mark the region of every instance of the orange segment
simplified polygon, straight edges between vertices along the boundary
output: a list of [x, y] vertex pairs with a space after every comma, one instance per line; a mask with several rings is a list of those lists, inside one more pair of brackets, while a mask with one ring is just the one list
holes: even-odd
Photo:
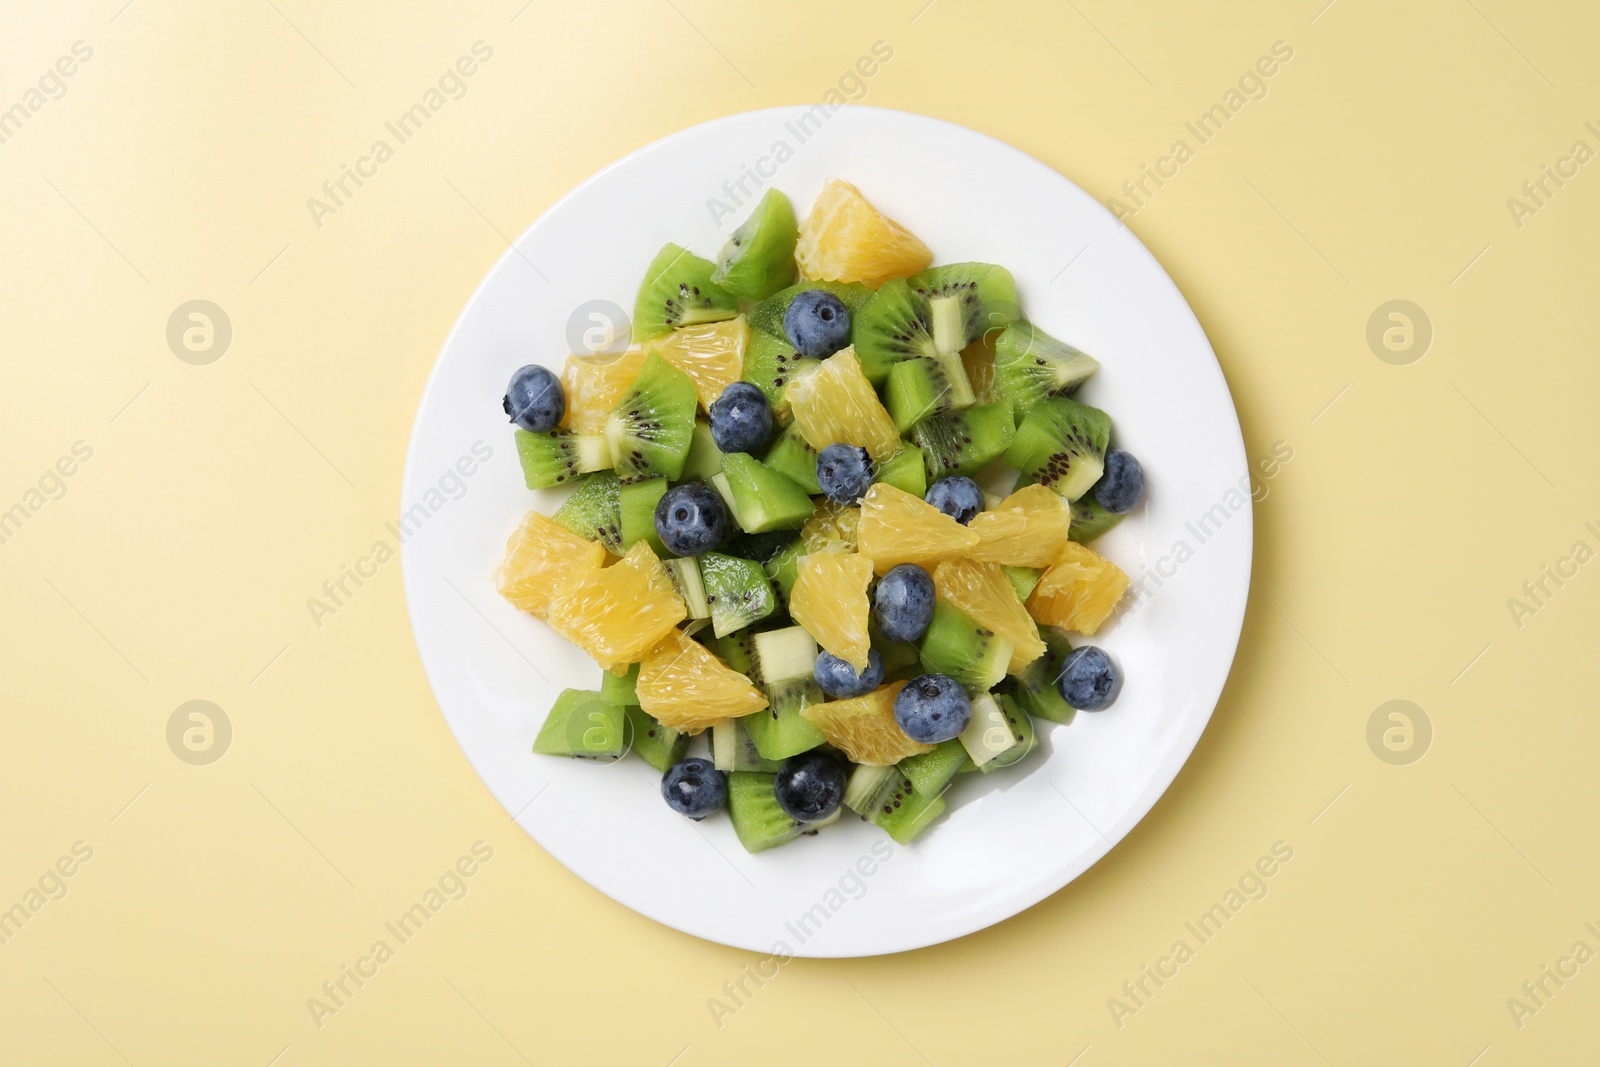
[[979, 513], [967, 527], [979, 536], [979, 543], [967, 555], [976, 561], [1045, 569], [1055, 561], [1068, 537], [1071, 520], [1071, 506], [1058, 494], [1046, 486], [1030, 485], [1014, 492], [993, 509]]
[[536, 511], [530, 511], [508, 541], [506, 556], [493, 575], [498, 592], [516, 607], [541, 619], [545, 618], [552, 600], [603, 567], [607, 554], [602, 544], [583, 538]]
[[721, 322], [697, 324], [680, 328], [669, 335], [647, 342], [646, 349], [660, 352], [665, 358], [687, 374], [693, 382], [702, 408], [707, 410], [729, 384], [741, 378], [745, 351], [749, 336], [749, 330], [743, 315]]
[[982, 626], [1013, 643], [1013, 649], [1006, 673], [1017, 674], [1047, 650], [1037, 626], [998, 564], [955, 560], [939, 564], [932, 573], [938, 601], [950, 603], [960, 608]]
[[677, 631], [672, 631], [646, 655], [640, 665], [635, 692], [641, 709], [664, 724], [681, 732], [698, 733], [721, 719], [746, 715], [767, 707], [769, 701], [743, 674], [727, 666], [701, 644]]
[[641, 540], [618, 562], [586, 577], [549, 603], [547, 621], [560, 636], [583, 649], [605, 669], [615, 672], [638, 660], [688, 614], [667, 573], [646, 543]]
[[563, 371], [562, 382], [568, 406], [561, 425], [581, 434], [598, 434], [604, 432], [607, 418], [632, 385], [642, 369], [645, 357], [644, 350], [635, 348], [619, 354], [569, 355]]
[[932, 751], [933, 746], [913, 741], [899, 728], [893, 713], [894, 698], [907, 682], [898, 681], [861, 697], [804, 706], [800, 714], [823, 731], [829, 742], [846, 753], [853, 762], [873, 766], [889, 766], [907, 757]]
[[796, 426], [807, 444], [818, 451], [833, 443], [842, 442], [866, 448], [875, 461], [883, 461], [900, 450], [902, 442], [891, 418], [864, 373], [859, 359], [851, 345], [822, 361], [816, 372], [792, 381], [785, 393]]
[[801, 527], [801, 541], [808, 552], [855, 552], [861, 512], [859, 507], [837, 503], [825, 497], [819, 500], [813, 516]]
[[923, 500], [881, 481], [871, 487], [861, 503], [862, 514], [858, 532], [858, 552], [871, 558], [874, 569], [880, 576], [899, 563], [931, 564], [963, 556], [978, 543], [978, 535]]
[[796, 579], [790, 594], [789, 605], [791, 616], [826, 650], [849, 663], [859, 672], [867, 667], [870, 642], [867, 625], [871, 607], [866, 592], [872, 578], [872, 560], [858, 554], [824, 550], [801, 557], [798, 562]]
[[1067, 542], [1062, 547], [1056, 559], [1043, 574], [1027, 604], [1029, 611], [1038, 622], [1092, 636], [1111, 613], [1130, 583], [1129, 577], [1114, 564], [1100, 556], [1091, 549], [1075, 542]]
[[930, 250], [904, 227], [878, 212], [851, 183], [830, 178], [814, 203], [810, 215], [800, 223], [796, 255], [801, 277], [848, 282], [859, 281], [875, 287], [892, 278], [906, 277], [930, 265], [932, 257]]

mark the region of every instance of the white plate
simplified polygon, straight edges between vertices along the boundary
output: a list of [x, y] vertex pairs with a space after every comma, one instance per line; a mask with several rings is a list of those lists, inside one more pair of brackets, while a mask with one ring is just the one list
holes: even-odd
[[[1061, 888], [1097, 861], [1143, 817], [1179, 771], [1205, 727], [1229, 671], [1241, 627], [1251, 565], [1252, 521], [1242, 437], [1226, 383], [1204, 333], [1177, 288], [1146, 249], [1090, 196], [1044, 164], [985, 135], [922, 116], [870, 108], [790, 108], [741, 114], [685, 130], [638, 151], [592, 177], [538, 219], [490, 270], [447, 339], [419, 407], [404, 475], [402, 507], [410, 517], [402, 556], [408, 604], [422, 662], [451, 730], [490, 791], [545, 850], [604, 894], [655, 920], [699, 937], [760, 952], [821, 957], [877, 955], [943, 942], [1008, 918]], [[1045, 329], [1099, 357], [1104, 367], [1081, 395], [1113, 416], [1117, 443], [1139, 455], [1149, 479], [1148, 503], [1096, 546], [1131, 575], [1149, 593], [1094, 639], [1118, 659], [1127, 681], [1115, 706], [1062, 727], [1040, 722], [1041, 749], [1008, 773], [962, 776], [949, 794], [950, 812], [907, 848], [856, 818], [762, 855], [746, 855], [722, 814], [696, 825], [672, 813], [658, 796], [658, 774], [636, 758], [608, 766], [531, 755], [530, 745], [557, 691], [598, 686], [599, 668], [541, 624], [500, 600], [489, 581], [507, 538], [527, 509], [554, 510], [560, 493], [526, 491], [500, 399], [511, 371], [527, 361], [559, 369], [568, 351], [569, 316], [596, 298], [630, 308], [645, 265], [667, 240], [712, 258], [746, 211], [715, 218], [712, 206], [745, 176], [745, 193], [760, 195], [754, 176], [785, 191], [803, 216], [827, 176], [849, 179], [878, 207], [920, 236], [943, 262], [974, 260], [1005, 264], [1016, 276], [1026, 314]]]

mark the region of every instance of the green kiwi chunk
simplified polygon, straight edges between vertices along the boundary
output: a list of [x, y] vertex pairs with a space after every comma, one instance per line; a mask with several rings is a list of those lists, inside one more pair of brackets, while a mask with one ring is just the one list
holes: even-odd
[[690, 446], [680, 478], [685, 481], [692, 480], [707, 480], [722, 470], [722, 453], [716, 446], [708, 421], [697, 418], [692, 434]]
[[1002, 572], [1017, 594], [1018, 599], [1025, 602], [1036, 586], [1042, 574], [1040, 570], [1032, 568], [1008, 565], [1002, 565]]
[[684, 757], [690, 740], [689, 736], [661, 723], [637, 706], [627, 706], [624, 710], [632, 735], [632, 751], [653, 768], [663, 773]]
[[634, 384], [608, 417], [606, 429], [618, 477], [626, 482], [661, 477], [676, 481], [682, 475], [693, 435], [698, 398], [691, 378], [656, 352], [649, 353]]
[[[897, 430], [903, 434], [924, 419], [958, 408], [970, 406], [974, 402], [969, 384], [963, 394], [958, 383], [965, 382], [964, 370], [960, 379], [953, 378], [948, 360], [917, 357], [897, 362], [889, 371], [884, 391], [885, 405]], [[954, 365], [960, 370], [958, 359]]]
[[620, 529], [622, 537], [622, 546], [624, 551], [640, 540], [644, 540], [659, 558], [669, 555], [657, 534], [655, 523], [656, 506], [668, 488], [668, 481], [663, 477], [620, 485], [619, 490]]
[[823, 732], [800, 713], [809, 704], [823, 703], [827, 699], [812, 677], [818, 649], [815, 640], [800, 626], [791, 626], [755, 634], [753, 640], [762, 688], [768, 697], [769, 707], [741, 719], [759, 754], [766, 759], [781, 760], [816, 747], [827, 741]]
[[877, 464], [874, 481], [889, 484], [919, 498], [925, 495], [928, 484], [923, 450], [919, 446], [907, 444], [887, 460]]
[[1111, 512], [1102, 507], [1091, 493], [1086, 493], [1071, 503], [1071, 519], [1069, 529], [1069, 539], [1079, 543], [1088, 544], [1120, 523], [1126, 515]]
[[958, 738], [951, 738], [935, 746], [932, 751], [908, 757], [900, 762], [898, 766], [901, 774], [910, 782], [914, 791], [923, 795], [937, 796], [943, 793], [948, 785], [971, 759]]
[[947, 675], [972, 693], [986, 692], [1005, 677], [1013, 648], [1011, 641], [981, 626], [961, 609], [945, 600], [935, 604], [932, 620], [919, 645], [920, 660], [927, 671]]
[[556, 523], [587, 539], [598, 541], [616, 556], [624, 554], [620, 504], [620, 483], [612, 472], [598, 472], [585, 478], [552, 517]]
[[533, 753], [614, 762], [626, 752], [625, 717], [623, 707], [608, 700], [598, 692], [567, 689], [559, 694], [532, 746]]
[[743, 724], [743, 718], [732, 718], [716, 722], [711, 729], [711, 745], [713, 761], [716, 768], [727, 772], [740, 771], [758, 771], [775, 775], [782, 762], [767, 760], [761, 757]]
[[979, 770], [985, 774], [1014, 765], [1030, 753], [1037, 745], [1037, 737], [1030, 715], [1010, 695], [1000, 694], [994, 698], [1000, 713], [1000, 717], [1011, 743], [980, 766]]
[[1037, 406], [1052, 397], [1071, 392], [1095, 373], [1100, 365], [1098, 361], [1075, 347], [1060, 341], [1027, 321], [1017, 321], [1003, 330], [995, 340], [995, 381], [998, 394], [1011, 402], [1015, 418], [1021, 420]]
[[1008, 402], [1000, 401], [960, 411], [947, 412], [922, 421], [912, 430], [912, 440], [922, 449], [927, 479], [929, 483], [950, 475], [973, 475], [1012, 447], [1016, 431]]
[[784, 845], [805, 834], [810, 834], [839, 820], [838, 812], [826, 819], [808, 823], [797, 822], [778, 805], [775, 794], [775, 773], [737, 771], [728, 775], [728, 809], [735, 832], [746, 851], [753, 853]]
[[1041, 403], [1016, 428], [1014, 440], [1004, 454], [1006, 462], [1020, 471], [1023, 477], [1048, 486], [1070, 502], [1078, 501], [1102, 475], [1112, 423], [1106, 413], [1065, 396], [1058, 396]]
[[636, 690], [639, 664], [635, 663], [630, 666], [627, 673], [620, 677], [607, 670], [602, 672], [600, 691], [601, 696], [613, 703], [623, 706], [638, 705]]
[[769, 188], [747, 219], [736, 229], [722, 250], [711, 281], [737, 297], [753, 302], [763, 300], [793, 282], [797, 275], [795, 248], [797, 240], [797, 220], [788, 198], [776, 188]]
[[811, 495], [819, 495], [822, 491], [816, 477], [817, 451], [806, 442], [795, 424], [791, 423], [769, 449], [763, 460], [768, 467], [787, 477]]
[[571, 483], [584, 474], [612, 467], [612, 451], [606, 437], [598, 435], [580, 435], [568, 430], [557, 430], [544, 433], [534, 433], [519, 428], [514, 431], [514, 439], [527, 489], [538, 489]]
[[777, 599], [760, 564], [718, 552], [707, 552], [698, 557], [705, 598], [710, 609], [715, 637], [722, 638], [771, 614], [777, 606]]
[[764, 568], [786, 609], [789, 601], [790, 594], [798, 576], [798, 560], [807, 552], [802, 542], [795, 541], [781, 549], [766, 561]]
[[961, 350], [990, 331], [1005, 328], [1019, 316], [1016, 282], [1005, 268], [983, 263], [963, 263], [927, 269], [906, 279], [895, 279], [882, 286], [856, 317], [852, 340], [868, 378], [881, 382], [895, 363], [912, 358], [934, 359], [946, 365], [953, 383], [959, 383], [956, 408], [973, 403], [972, 389], [960, 359]]
[[945, 810], [946, 804], [941, 793], [924, 793], [915, 789], [911, 782], [896, 768], [891, 780], [892, 786], [875, 798], [875, 806], [870, 816], [872, 822], [889, 833], [891, 838], [901, 845], [910, 844], [925, 828]]
[[1053, 627], [1040, 627], [1040, 633], [1047, 650], [1010, 681], [1010, 692], [1019, 706], [1032, 715], [1062, 724], [1071, 722], [1077, 712], [1061, 697], [1057, 683], [1065, 658], [1072, 650], [1067, 637]]
[[679, 557], [665, 556], [661, 560], [674, 587], [685, 604], [689, 620], [710, 619], [711, 613], [698, 560], [694, 557]]
[[669, 334], [680, 326], [731, 319], [740, 311], [737, 297], [711, 280], [715, 265], [675, 244], [667, 243], [648, 266], [637, 297], [631, 328], [633, 341], [642, 342]]
[[748, 533], [760, 533], [774, 530], [800, 528], [816, 509], [807, 491], [795, 482], [744, 453], [730, 453], [723, 457], [723, 471], [712, 478], [712, 485], [728, 500], [741, 529]]

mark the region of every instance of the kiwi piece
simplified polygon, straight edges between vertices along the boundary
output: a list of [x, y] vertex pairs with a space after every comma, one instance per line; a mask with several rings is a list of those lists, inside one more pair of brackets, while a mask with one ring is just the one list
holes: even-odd
[[1012, 447], [1016, 432], [1009, 403], [1000, 401], [931, 417], [918, 424], [912, 431], [912, 439], [922, 449], [927, 480], [931, 483], [945, 476], [974, 474]]
[[519, 428], [514, 431], [514, 438], [527, 489], [538, 489], [571, 483], [583, 474], [606, 469], [612, 466], [612, 450], [605, 436], [577, 434], [569, 430], [557, 430], [544, 433], [534, 433]]
[[865, 817], [870, 815], [875, 810], [874, 801], [896, 783], [901, 776], [896, 766], [881, 767], [866, 765], [856, 765], [847, 780], [843, 806]]
[[810, 495], [819, 495], [822, 491], [816, 477], [816, 467], [818, 452], [807, 443], [795, 424], [791, 423], [769, 449], [763, 460], [768, 467], [784, 475], [801, 487]]
[[710, 619], [711, 613], [700, 569], [700, 565], [696, 557], [667, 557], [660, 559], [680, 597], [684, 602], [690, 620]]
[[881, 382], [894, 364], [909, 358], [932, 358], [945, 366], [957, 393], [954, 407], [970, 405], [975, 397], [961, 358], [961, 351], [990, 331], [1005, 328], [1019, 316], [1016, 284], [1008, 270], [988, 264], [962, 263], [928, 269], [905, 279], [892, 280], [881, 287], [856, 318], [852, 341], [869, 379]]
[[711, 743], [713, 762], [716, 768], [727, 772], [740, 771], [757, 771], [774, 774], [781, 768], [781, 762], [766, 760], [761, 757], [744, 726], [742, 718], [731, 718], [718, 721], [711, 728]]
[[697, 419], [693, 428], [690, 446], [680, 478], [684, 480], [707, 480], [722, 470], [722, 454], [716, 445], [708, 422], [703, 419]]
[[884, 389], [885, 405], [897, 430], [902, 434], [923, 420], [953, 409], [970, 406], [973, 401], [970, 386], [966, 387], [965, 403], [957, 403], [958, 385], [951, 377], [948, 362], [932, 358], [916, 357], [898, 362], [890, 369]]
[[684, 757], [690, 740], [689, 736], [661, 723], [637, 706], [627, 706], [624, 710], [632, 738], [632, 751], [653, 768], [663, 773]]
[[995, 387], [998, 395], [1010, 401], [1016, 418], [1020, 420], [1040, 404], [1054, 396], [1070, 393], [1095, 373], [1100, 365], [1098, 361], [1075, 347], [1058, 340], [1024, 319], [1013, 323], [997, 336], [994, 347]]
[[1012, 725], [994, 694], [986, 692], [973, 696], [970, 720], [958, 739], [978, 769], [982, 770], [988, 763], [1009, 752], [1019, 744]]
[[896, 769], [893, 787], [875, 799], [876, 805], [870, 817], [873, 823], [888, 832], [891, 838], [901, 845], [908, 844], [945, 810], [946, 805], [942, 795], [924, 793], [916, 790], [908, 779]]
[[624, 553], [620, 506], [620, 483], [612, 472], [598, 472], [587, 477], [552, 516], [552, 520], [584, 538], [601, 542], [611, 553], [619, 556]]
[[607, 419], [605, 434], [613, 455], [615, 472], [625, 482], [659, 477], [677, 480], [682, 476], [694, 430], [698, 396], [690, 376], [653, 351], [646, 358], [637, 379]]
[[1071, 503], [1071, 519], [1069, 529], [1069, 538], [1077, 543], [1088, 544], [1120, 523], [1126, 515], [1111, 512], [1102, 507], [1091, 493], [1086, 493]]
[[979, 625], [973, 618], [951, 603], [941, 600], [936, 603], [930, 624], [919, 644], [919, 656], [926, 671], [948, 675], [972, 693], [986, 692], [1005, 677], [1013, 648], [1011, 641]]
[[740, 526], [746, 533], [758, 533], [781, 529], [798, 529], [816, 509], [805, 489], [790, 479], [744, 453], [730, 453], [723, 457], [724, 469], [711, 482], [729, 503]]
[[981, 765], [978, 769], [984, 774], [1016, 764], [1030, 753], [1037, 745], [1037, 736], [1030, 716], [1011, 695], [997, 694], [994, 699], [1001, 713], [1001, 718], [1012, 742], [1009, 746]]
[[827, 700], [813, 678], [817, 649], [816, 640], [799, 625], [754, 634], [752, 641], [761, 685], [769, 700], [769, 707], [741, 719], [759, 754], [766, 759], [781, 760], [816, 747], [827, 741], [822, 731], [801, 715], [803, 707]]
[[807, 553], [803, 543], [797, 540], [776, 553], [765, 562], [764, 569], [786, 608], [788, 604], [789, 597], [798, 575], [798, 560]]
[[667, 243], [650, 263], [638, 293], [631, 327], [633, 341], [642, 342], [669, 334], [679, 326], [732, 319], [740, 312], [737, 297], [712, 281], [715, 265], [673, 243]]
[[799, 376], [814, 372], [821, 363], [801, 356], [785, 338], [752, 329], [744, 354], [742, 366], [742, 378], [760, 388], [773, 408], [774, 416], [787, 419], [789, 408], [784, 396], [786, 388]]
[[606, 699], [598, 692], [567, 689], [559, 694], [532, 746], [533, 753], [614, 762], [626, 752], [625, 717], [623, 707]]
[[915, 445], [907, 444], [893, 456], [877, 465], [874, 481], [886, 483], [919, 498], [925, 495], [928, 485], [923, 450]]
[[869, 618], [869, 634], [872, 647], [879, 652], [887, 676], [904, 668], [917, 668], [913, 673], [922, 674], [918, 649], [914, 643], [889, 640], [883, 636], [874, 619]]
[[620, 530], [622, 537], [622, 546], [625, 551], [639, 540], [643, 539], [660, 558], [669, 555], [657, 534], [654, 515], [657, 504], [669, 487], [665, 477], [619, 485]]
[[727, 635], [709, 642], [712, 651], [730, 668], [746, 675], [753, 684], [759, 685], [761, 681], [754, 643], [754, 633], [747, 630]]
[[753, 302], [763, 300], [793, 282], [797, 275], [795, 248], [798, 236], [796, 216], [787, 197], [776, 188], [769, 188], [750, 215], [734, 232], [722, 250], [711, 281], [739, 298]]
[[623, 706], [638, 705], [636, 690], [639, 664], [631, 664], [625, 676], [618, 677], [609, 671], [602, 671], [600, 695], [613, 703]]
[[753, 332], [764, 333], [777, 338], [786, 339], [783, 321], [789, 305], [799, 293], [809, 290], [823, 290], [837, 297], [851, 313], [853, 325], [859, 310], [874, 296], [874, 291], [863, 283], [803, 280], [764, 299], [751, 310], [747, 320]]
[[837, 813], [829, 819], [810, 823], [798, 823], [779, 806], [775, 794], [775, 773], [737, 771], [728, 775], [728, 810], [736, 835], [747, 852], [755, 853], [786, 844], [807, 833], [811, 833], [838, 820]]
[[914, 791], [922, 795], [937, 796], [943, 793], [970, 758], [958, 738], [951, 738], [935, 746], [933, 750], [903, 759], [898, 765], [900, 772], [911, 784]]
[[721, 638], [771, 614], [778, 601], [761, 566], [751, 561], [716, 552], [707, 552], [698, 557], [705, 598], [710, 608], [715, 637]]
[[1036, 586], [1042, 574], [1040, 570], [1032, 568], [1008, 565], [1002, 565], [1002, 572], [1017, 594], [1018, 599], [1025, 602]]
[[1101, 476], [1112, 423], [1106, 413], [1065, 396], [1058, 396], [1041, 403], [1017, 427], [1014, 440], [1004, 454], [1006, 462], [1020, 471], [1023, 477], [1048, 486], [1070, 502], [1078, 501]]
[[1010, 681], [1010, 693], [1021, 708], [1032, 715], [1062, 724], [1070, 723], [1077, 712], [1061, 697], [1057, 684], [1065, 658], [1072, 650], [1067, 637], [1053, 627], [1040, 627], [1040, 633], [1047, 650]]

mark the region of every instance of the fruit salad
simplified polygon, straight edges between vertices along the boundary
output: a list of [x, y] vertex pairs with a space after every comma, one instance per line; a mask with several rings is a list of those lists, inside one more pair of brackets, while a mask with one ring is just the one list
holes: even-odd
[[1014, 277], [1002, 266], [968, 261], [933, 267], [930, 249], [844, 181], [830, 179], [802, 222], [783, 193], [770, 189], [712, 262], [670, 243], [646, 266], [632, 321], [633, 349], [617, 354], [569, 355], [559, 376], [539, 364], [517, 369], [504, 396], [527, 489], [566, 492], [553, 515], [531, 510], [511, 536], [494, 580], [501, 595], [590, 656], [599, 666], [597, 687], [559, 693], [532, 747], [538, 754], [609, 762], [635, 756], [661, 773], [660, 795], [670, 809], [697, 821], [725, 809], [743, 846], [754, 853], [815, 833], [851, 811], [906, 845], [939, 820], [966, 774], [1004, 772], [1028, 759], [1040, 727], [1111, 707], [1123, 683], [1117, 662], [1090, 638], [1113, 616], [1130, 579], [1091, 544], [1142, 502], [1143, 468], [1113, 442], [1110, 416], [1073, 396], [1100, 363], [1024, 317]]

